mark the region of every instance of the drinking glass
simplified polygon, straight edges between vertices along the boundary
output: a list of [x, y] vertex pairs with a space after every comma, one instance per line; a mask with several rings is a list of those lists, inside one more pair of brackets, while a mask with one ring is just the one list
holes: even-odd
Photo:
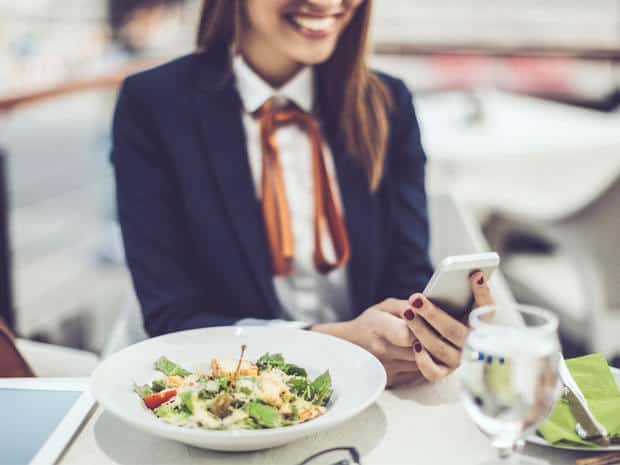
[[551, 411], [559, 394], [559, 380], [558, 369], [560, 357], [560, 345], [557, 333], [558, 319], [552, 312], [534, 307], [514, 304], [510, 306], [487, 306], [476, 309], [470, 314], [469, 321], [471, 331], [466, 340], [461, 360], [460, 381], [465, 408], [482, 432], [491, 438], [493, 446], [498, 452], [497, 460], [488, 463], [502, 464], [511, 463], [528, 464], [528, 459], [512, 453], [523, 444], [523, 438], [532, 433]]

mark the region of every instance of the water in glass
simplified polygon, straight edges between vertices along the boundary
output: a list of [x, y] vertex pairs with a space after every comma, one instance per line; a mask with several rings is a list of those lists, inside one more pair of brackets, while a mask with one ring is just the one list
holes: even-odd
[[[466, 341], [463, 352], [460, 379], [465, 407], [479, 428], [490, 437], [501, 456], [508, 456], [520, 439], [535, 429], [549, 413], [558, 395], [558, 367], [560, 346], [557, 335], [557, 318], [549, 312], [532, 307], [516, 306], [510, 309], [490, 307], [475, 310], [470, 317], [471, 332]], [[495, 321], [496, 315], [510, 310], [514, 319], [511, 323]]]

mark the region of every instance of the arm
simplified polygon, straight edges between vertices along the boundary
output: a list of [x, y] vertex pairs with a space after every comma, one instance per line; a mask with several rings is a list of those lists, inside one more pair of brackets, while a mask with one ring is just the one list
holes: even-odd
[[131, 77], [121, 88], [114, 119], [112, 160], [115, 171], [119, 219], [123, 234], [127, 259], [136, 292], [142, 308], [146, 331], [152, 336], [174, 331], [209, 326], [234, 324], [234, 319], [226, 315], [208, 310], [208, 298], [203, 286], [199, 283], [200, 269], [196, 260], [183, 212], [181, 194], [174, 172], [174, 168], [162, 145], [149, 108], [138, 98]]
[[406, 299], [412, 292], [423, 289], [432, 274], [432, 268], [428, 252], [429, 246], [429, 231], [425, 187], [425, 156], [421, 145], [420, 134], [410, 94], [403, 83], [399, 81], [394, 87], [394, 105], [389, 151], [389, 158], [386, 162], [386, 172], [380, 194], [389, 215], [389, 247], [376, 300], [380, 302], [366, 310], [354, 320], [312, 326], [312, 330], [346, 339], [363, 347], [378, 357], [383, 364], [388, 375], [388, 385], [401, 384], [421, 377], [412, 347], [413, 335], [402, 316], [411, 306]]
[[390, 297], [405, 299], [413, 292], [421, 292], [432, 275], [433, 270], [429, 255], [429, 225], [425, 184], [425, 171], [426, 157], [422, 147], [419, 127], [412, 102], [412, 96], [402, 81], [398, 81], [393, 90], [394, 108], [391, 123], [392, 127], [384, 186], [389, 211], [390, 243], [379, 293], [377, 300]]

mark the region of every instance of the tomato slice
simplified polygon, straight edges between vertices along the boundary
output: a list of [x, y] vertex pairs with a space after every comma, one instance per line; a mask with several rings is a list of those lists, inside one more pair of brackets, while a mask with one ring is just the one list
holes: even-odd
[[171, 389], [156, 393], [148, 396], [143, 399], [144, 402], [147, 407], [152, 410], [158, 407], [176, 395], [177, 391], [175, 389]]

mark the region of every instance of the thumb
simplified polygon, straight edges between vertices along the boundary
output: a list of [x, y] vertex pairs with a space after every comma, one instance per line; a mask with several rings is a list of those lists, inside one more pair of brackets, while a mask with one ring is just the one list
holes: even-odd
[[394, 298], [388, 298], [376, 305], [376, 307], [380, 310], [398, 317], [401, 318], [403, 313], [411, 306], [407, 300], [396, 299]]

